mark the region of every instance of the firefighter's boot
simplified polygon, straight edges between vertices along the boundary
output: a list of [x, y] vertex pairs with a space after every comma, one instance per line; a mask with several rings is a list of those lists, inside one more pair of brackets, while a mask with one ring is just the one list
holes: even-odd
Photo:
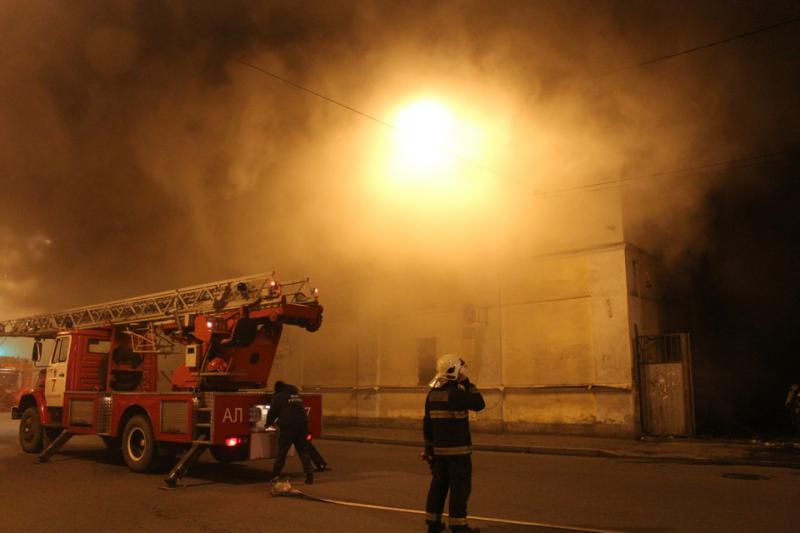
[[427, 522], [428, 526], [428, 533], [440, 533], [444, 531], [445, 529], [445, 524], [441, 522]]
[[308, 484], [313, 484], [314, 482], [314, 477], [313, 473], [307, 473], [306, 476], [305, 483]]
[[462, 526], [451, 526], [451, 531], [454, 533], [480, 533], [480, 529], [476, 527], [471, 527], [468, 525], [464, 525]]

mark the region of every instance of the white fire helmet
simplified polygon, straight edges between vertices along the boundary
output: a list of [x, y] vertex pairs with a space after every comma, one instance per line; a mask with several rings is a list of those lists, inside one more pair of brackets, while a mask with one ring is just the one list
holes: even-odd
[[454, 380], [458, 379], [461, 369], [466, 367], [466, 362], [458, 356], [451, 354], [447, 354], [440, 357], [437, 361], [437, 373], [436, 378], [442, 380]]

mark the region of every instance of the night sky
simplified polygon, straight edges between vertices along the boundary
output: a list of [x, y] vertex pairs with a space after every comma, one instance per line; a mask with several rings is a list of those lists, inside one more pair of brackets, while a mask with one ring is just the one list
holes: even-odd
[[[800, 6], [794, 1], [755, 2], [488, 1], [230, 2], [78, 1], [69, 4], [4, 0], [0, 12], [0, 319], [280, 268], [290, 277], [310, 274], [329, 282], [343, 271], [377, 265], [468, 257], [470, 222], [454, 221], [445, 235], [464, 249], [442, 251], [429, 239], [430, 221], [407, 225], [372, 218], [380, 211], [362, 186], [376, 152], [373, 144], [393, 132], [385, 126], [392, 103], [419, 93], [448, 98], [494, 128], [496, 150], [479, 161], [495, 175], [498, 191], [522, 182], [527, 190], [550, 190], [644, 176], [621, 187], [642, 199], [628, 215], [642, 246], [665, 261], [670, 297], [686, 319], [676, 326], [693, 333], [698, 430], [711, 434], [769, 434], [784, 430], [783, 395], [791, 382], [800, 380], [797, 275], [800, 271], [797, 228], [800, 67]], [[521, 195], [508, 193], [511, 209], [524, 210]]]

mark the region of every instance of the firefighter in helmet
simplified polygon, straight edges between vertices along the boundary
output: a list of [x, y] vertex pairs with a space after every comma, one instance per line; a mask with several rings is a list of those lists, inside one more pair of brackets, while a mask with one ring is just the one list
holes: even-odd
[[430, 385], [431, 389], [426, 399], [423, 426], [425, 449], [423, 456], [430, 464], [432, 475], [426, 506], [426, 521], [429, 533], [437, 533], [445, 529], [442, 517], [445, 500], [449, 491], [449, 516], [448, 523], [452, 532], [475, 533], [480, 529], [467, 526], [467, 502], [471, 489], [471, 441], [468, 410], [479, 411], [485, 407], [484, 398], [466, 376], [466, 364], [460, 357], [447, 354], [437, 359], [437, 373]]

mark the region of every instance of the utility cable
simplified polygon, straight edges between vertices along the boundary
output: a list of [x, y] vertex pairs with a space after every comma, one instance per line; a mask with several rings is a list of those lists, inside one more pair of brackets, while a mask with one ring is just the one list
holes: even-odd
[[[230, 57], [234, 61], [275, 79], [291, 87], [309, 94], [396, 131], [403, 131], [393, 124], [312, 89], [238, 57]], [[653, 58], [597, 75], [597, 77], [611, 75], [624, 70], [648, 65], [658, 62], [688, 54], [704, 49], [747, 37], [788, 25], [800, 22], [800, 16], [790, 19], [715, 41], [695, 46], [691, 48]]]
[[[740, 168], [760, 164], [765, 161], [746, 162], [755, 159], [761, 159], [772, 155], [770, 154], [721, 162], [698, 167], [691, 167], [605, 182], [601, 182], [545, 191], [534, 191], [534, 195], [543, 195], [581, 190], [598, 190], [623, 185], [627, 183], [651, 179], [694, 171], [707, 171], [711, 170]], [[237, 57], [231, 57], [234, 61], [279, 81], [293, 88], [307, 93], [398, 132], [407, 133], [396, 125], [365, 112], [289, 79]], [[788, 25], [800, 22], [800, 17], [796, 17], [729, 37], [695, 46], [691, 48], [650, 59], [595, 76], [596, 77], [612, 75], [624, 70], [648, 65], [740, 39]], [[460, 159], [497, 175], [501, 175], [498, 171], [450, 150], [445, 147], [444, 150]]]
[[[583, 190], [600, 190], [614, 187], [634, 182], [660, 178], [671, 175], [677, 175], [695, 171], [726, 170], [758, 165], [767, 162], [776, 157], [797, 153], [794, 151], [783, 151], [718, 162], [700, 166], [682, 168], [645, 175], [602, 182], [598, 182], [550, 190], [534, 191], [534, 195], [541, 196]], [[308, 93], [398, 132], [404, 131], [391, 123], [357, 109], [286, 78], [241, 59], [235, 57], [231, 59], [282, 82], [294, 88]], [[716, 42], [666, 56], [646, 61], [642, 65], [683, 54], [696, 50], [791, 23], [800, 21], [800, 17]], [[454, 153], [457, 157], [498, 175], [500, 174], [493, 169]]]
[[[275, 79], [293, 88], [307, 93], [396, 131], [403, 131], [393, 124], [321, 93], [238, 57], [230, 57], [234, 61]], [[800, 16], [719, 40], [695, 46], [691, 48], [653, 58], [613, 70], [597, 76], [610, 75], [623, 70], [644, 66], [695, 52], [704, 49], [747, 37], [788, 25], [800, 22]]]
[[595, 75], [594, 77], [603, 77], [613, 75], [620, 72], [631, 69], [649, 65], [709, 48], [737, 40], [785, 26], [800, 22], [800, 17], [790, 19], [786, 20], [729, 37], [695, 46], [687, 49], [656, 57], [637, 63], [625, 66], [603, 73]]
[[537, 190], [532, 194], [539, 196], [584, 190], [598, 190], [616, 187], [627, 184], [694, 172], [706, 172], [744, 168], [772, 162], [787, 157], [798, 154], [800, 150], [794, 149], [722, 161], [696, 166], [670, 170], [601, 182], [597, 182], [561, 188], [545, 190]]
[[242, 59], [235, 57], [231, 57], [234, 61], [273, 78], [293, 88], [307, 93], [361, 116], [393, 130], [397, 131], [401, 131], [398, 127], [386, 121], [346, 104], [286, 78]]
[[[231, 59], [241, 64], [273, 78], [295, 89], [305, 92], [377, 123], [394, 131], [408, 135], [413, 133], [402, 129], [392, 123], [358, 109], [284, 77], [237, 57], [232, 57]], [[466, 162], [490, 172], [497, 174], [497, 171], [479, 162], [469, 158], [444, 146], [439, 146], [438, 148]]]

